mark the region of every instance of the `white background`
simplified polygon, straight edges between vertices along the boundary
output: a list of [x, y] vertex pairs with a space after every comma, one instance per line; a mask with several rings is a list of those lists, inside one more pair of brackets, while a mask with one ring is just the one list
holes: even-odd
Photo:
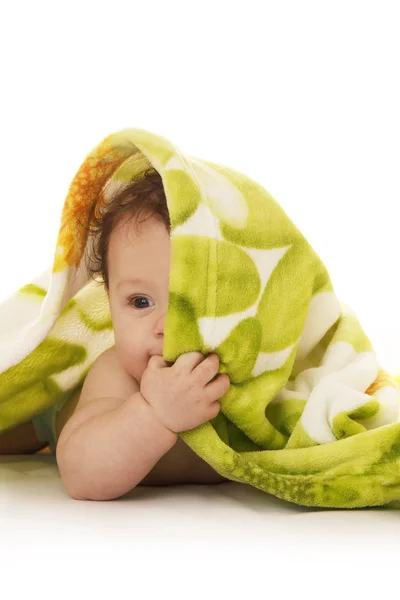
[[[70, 182], [89, 151], [110, 133], [126, 127], [141, 127], [167, 137], [184, 152], [235, 168], [260, 182], [283, 207], [326, 264], [339, 298], [353, 308], [372, 342], [383, 367], [393, 373], [400, 372], [399, 257], [399, 176], [400, 102], [399, 69], [400, 47], [398, 1], [323, 1], [169, 2], [45, 2], [37, 1], [0, 4], [1, 97], [0, 124], [1, 137], [0, 246], [1, 265], [0, 300], [35, 277], [52, 263], [61, 212]], [[313, 560], [323, 561], [318, 552]]]

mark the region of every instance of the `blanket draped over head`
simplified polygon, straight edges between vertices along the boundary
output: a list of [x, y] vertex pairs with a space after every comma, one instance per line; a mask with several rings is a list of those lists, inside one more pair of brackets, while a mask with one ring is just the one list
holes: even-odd
[[123, 187], [150, 167], [156, 170], [162, 178], [171, 222], [171, 256], [168, 304], [164, 334], [163, 359], [172, 362], [185, 352], [217, 353], [220, 360], [219, 373], [228, 373], [232, 385], [220, 399], [221, 411], [215, 418], [178, 436], [218, 473], [235, 482], [248, 484], [292, 503], [308, 506], [351, 508], [369, 506], [399, 506], [400, 484], [399, 376], [389, 374], [379, 365], [373, 349], [354, 312], [337, 299], [327, 268], [299, 230], [263, 186], [240, 172], [184, 153], [164, 137], [142, 129], [128, 128], [107, 136], [86, 157], [70, 184], [62, 211], [52, 267], [9, 296], [0, 306], [0, 434], [63, 402], [79, 387], [96, 358], [115, 343], [108, 299], [104, 287], [87, 275], [84, 258], [89, 246], [86, 231], [77, 223], [87, 221], [92, 202], [106, 210], [108, 190]]

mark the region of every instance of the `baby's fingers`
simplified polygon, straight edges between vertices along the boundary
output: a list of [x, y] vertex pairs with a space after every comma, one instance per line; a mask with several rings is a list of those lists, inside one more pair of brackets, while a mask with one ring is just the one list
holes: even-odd
[[219, 364], [219, 359], [218, 355], [214, 353], [215, 354], [210, 354], [196, 366], [192, 373], [196, 380], [200, 383], [204, 383], [211, 380], [218, 372]]
[[218, 375], [215, 379], [206, 385], [205, 390], [208, 395], [208, 398], [211, 399], [219, 398], [225, 394], [228, 390], [230, 386], [230, 379], [226, 372]]

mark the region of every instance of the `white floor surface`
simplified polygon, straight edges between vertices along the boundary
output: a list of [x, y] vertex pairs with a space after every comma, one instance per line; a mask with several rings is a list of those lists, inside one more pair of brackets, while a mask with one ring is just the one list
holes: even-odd
[[384, 509], [326, 510], [299, 507], [285, 502], [247, 485], [230, 482], [217, 485], [139, 486], [121, 498], [104, 502], [74, 500], [67, 494], [60, 477], [55, 457], [51, 455], [0, 456], [0, 562], [3, 582], [9, 582], [7, 598], [44, 598], [51, 594], [58, 598], [109, 598], [113, 592], [146, 599], [159, 598], [160, 594], [178, 598], [216, 598], [226, 593], [230, 598], [243, 598], [243, 594], [255, 593], [265, 598], [278, 593], [282, 599], [296, 593], [297, 598], [351, 598], [354, 594], [372, 597], [397, 588], [398, 556], [400, 533], [400, 511]]

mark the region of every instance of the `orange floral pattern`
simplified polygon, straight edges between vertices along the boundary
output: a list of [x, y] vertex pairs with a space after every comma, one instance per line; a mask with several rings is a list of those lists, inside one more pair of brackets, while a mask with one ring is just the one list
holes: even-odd
[[77, 267], [83, 255], [87, 239], [87, 231], [79, 223], [88, 223], [89, 212], [92, 205], [100, 195], [104, 185], [115, 170], [126, 157], [126, 153], [113, 146], [111, 142], [112, 135], [108, 137], [88, 154], [72, 181], [70, 185], [61, 215], [61, 223], [56, 246], [56, 252], [53, 265], [53, 272], [63, 271], [68, 265]]

